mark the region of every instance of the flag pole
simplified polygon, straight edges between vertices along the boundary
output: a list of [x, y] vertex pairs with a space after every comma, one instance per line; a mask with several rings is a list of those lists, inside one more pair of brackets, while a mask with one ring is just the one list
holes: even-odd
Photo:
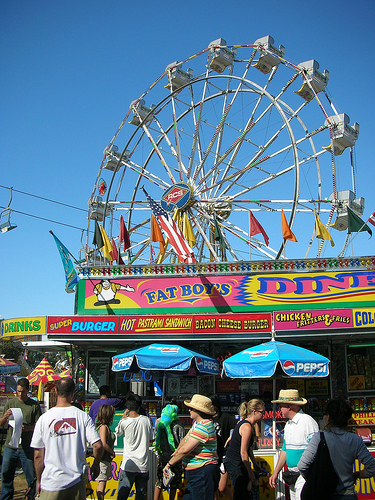
[[251, 222], [250, 209], [249, 212], [249, 259], [251, 262]]
[[[362, 230], [367, 224], [368, 223], [371, 216], [370, 216], [368, 220], [365, 222], [363, 224], [357, 232], [356, 230], [356, 234], [350, 238], [348, 242], [346, 244], [341, 252], [341, 254], [343, 254], [349, 245], [353, 243], [353, 241], [355, 238]], [[350, 234], [352, 234], [351, 232]]]
[[[80, 263], [75, 257], [69, 250], [67, 247], [65, 247], [69, 254], [73, 259], [76, 264], [76, 265], [80, 266]], [[52, 230], [49, 230], [49, 233], [53, 236], [55, 236]]]

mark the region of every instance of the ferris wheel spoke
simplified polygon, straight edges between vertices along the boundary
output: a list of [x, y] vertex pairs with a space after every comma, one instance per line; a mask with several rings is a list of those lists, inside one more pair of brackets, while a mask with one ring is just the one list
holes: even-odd
[[[173, 119], [176, 142], [176, 149], [173, 145], [158, 119], [154, 116], [154, 120], [157, 124], [160, 130], [162, 135], [177, 161], [178, 164], [178, 168], [180, 176], [180, 180], [184, 179], [182, 175], [183, 171], [187, 176], [187, 170], [182, 161], [181, 155], [181, 151], [180, 147], [179, 138], [177, 127], [175, 112], [173, 114]], [[173, 96], [172, 101], [173, 103]]]
[[193, 214], [191, 210], [189, 210], [189, 213], [191, 218], [194, 222], [198, 231], [202, 237], [209, 250], [212, 254], [213, 258], [217, 261], [219, 261], [218, 255], [217, 255], [208, 238], [205, 232], [202, 228], [199, 222], [197, 217]]
[[143, 167], [142, 167], [131, 162], [128, 162], [127, 165], [130, 169], [137, 173], [142, 177], [151, 182], [157, 185], [162, 189], [166, 189], [170, 187], [170, 183], [168, 183], [159, 177], [149, 171]]
[[[180, 140], [179, 135], [176, 117], [176, 105], [174, 95], [172, 92], [171, 102], [172, 104], [172, 115], [174, 135], [175, 139], [176, 149], [171, 150], [173, 151], [177, 159], [178, 165], [179, 175], [181, 182], [183, 179], [183, 170], [186, 175], [187, 172], [185, 167], [183, 166], [181, 158]], [[172, 91], [171, 72], [168, 73], [170, 85]], [[170, 148], [172, 145], [168, 138], [167, 144], [169, 142]]]
[[[212, 175], [211, 184], [213, 184], [217, 181], [218, 173], [218, 168], [221, 163], [228, 157], [235, 147], [239, 147], [239, 145], [250, 130], [251, 128], [251, 119], [248, 123], [245, 128], [245, 129], [223, 155], [220, 155], [220, 151], [224, 129], [223, 127], [222, 127], [218, 137], [215, 160], [214, 165], [206, 175], [207, 178], [215, 172], [217, 175]], [[236, 90], [231, 102], [231, 108], [236, 98], [238, 93], [241, 89], [244, 81], [250, 68], [251, 68], [251, 64], [256, 54], [256, 50], [254, 50], [246, 66], [245, 70], [239, 83]], [[230, 79], [228, 79], [227, 90], [225, 94], [223, 105], [223, 113], [226, 108], [226, 103], [228, 98], [229, 86]], [[232, 74], [232, 66], [230, 75]]]
[[[190, 179], [192, 173], [192, 169], [194, 161], [196, 148], [199, 143], [199, 132], [202, 118], [203, 114], [203, 107], [208, 88], [208, 81], [209, 69], [207, 68], [206, 76], [205, 76], [202, 96], [199, 104], [198, 111], [198, 116], [196, 119], [195, 114], [193, 116], [195, 124], [195, 128], [193, 136], [192, 146], [190, 154], [190, 159], [188, 167], [188, 172], [187, 177]], [[194, 102], [193, 95], [193, 90], [191, 86], [190, 87], [191, 101]], [[199, 163], [201, 164], [202, 158], [200, 157]], [[200, 153], [202, 151], [200, 147], [199, 149]], [[195, 174], [194, 172], [193, 177], [194, 181]], [[191, 108], [194, 109], [194, 106]]]
[[[231, 76], [229, 75], [227, 84], [227, 88], [224, 92], [223, 112], [219, 122], [215, 129], [214, 133], [207, 147], [202, 160], [199, 165], [194, 174], [193, 179], [195, 182], [209, 155], [217, 139], [219, 138], [219, 144], [220, 142], [220, 138], [222, 135], [223, 129], [225, 122], [234, 103], [243, 85], [244, 79], [240, 78], [236, 88], [232, 90], [233, 96], [231, 102], [227, 105], [228, 91], [228, 87], [230, 80]], [[199, 181], [198, 185], [202, 184], [206, 178], [206, 175]]]
[[[224, 170], [222, 177], [223, 178], [227, 177], [228, 172], [232, 167], [239, 151], [244, 140], [249, 131], [252, 129], [255, 124], [253, 120], [256, 112], [262, 100], [264, 94], [261, 93], [256, 101], [255, 105], [250, 116], [247, 121], [244, 131], [227, 151], [223, 155], [220, 159], [220, 162], [227, 158], [228, 154], [232, 153], [231, 157]], [[263, 89], [266, 90], [268, 86], [272, 80], [278, 67], [274, 67], [271, 71], [270, 75]], [[213, 195], [216, 196], [221, 185], [217, 185], [215, 192]], [[253, 51], [252, 60], [257, 52]]]
[[152, 146], [160, 160], [169, 177], [173, 184], [177, 183], [176, 182], [174, 177], [172, 173], [159, 148], [156, 141], [155, 142], [153, 138], [147, 127], [145, 123], [142, 126], [145, 133], [151, 143]]

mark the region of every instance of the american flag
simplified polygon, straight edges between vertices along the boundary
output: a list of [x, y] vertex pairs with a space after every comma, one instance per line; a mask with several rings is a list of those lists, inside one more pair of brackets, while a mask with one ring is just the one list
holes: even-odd
[[196, 263], [193, 251], [186, 240], [183, 234], [174, 221], [162, 207], [143, 189], [154, 215], [180, 260], [185, 263]]
[[375, 225], [375, 212], [369, 217], [368, 222], [371, 223], [374, 227]]

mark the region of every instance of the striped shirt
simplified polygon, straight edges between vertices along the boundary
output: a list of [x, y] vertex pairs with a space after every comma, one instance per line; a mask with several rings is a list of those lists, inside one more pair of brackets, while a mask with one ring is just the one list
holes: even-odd
[[286, 423], [284, 430], [284, 442], [282, 448], [286, 453], [286, 459], [288, 468], [296, 468], [299, 461], [311, 438], [319, 429], [317, 422], [310, 416], [305, 414], [301, 409], [293, 418]]
[[203, 420], [199, 422], [195, 422], [185, 438], [186, 442], [190, 437], [198, 441], [198, 445], [188, 454], [184, 457], [183, 462], [186, 470], [196, 469], [205, 465], [217, 463], [217, 440], [215, 428], [212, 420]]

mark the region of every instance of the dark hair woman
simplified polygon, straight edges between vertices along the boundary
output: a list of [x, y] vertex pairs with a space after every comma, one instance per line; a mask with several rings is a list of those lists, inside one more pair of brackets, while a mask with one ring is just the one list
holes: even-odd
[[[354, 485], [358, 478], [371, 477], [375, 475], [375, 460], [369, 452], [364, 443], [361, 437], [344, 429], [347, 425], [353, 411], [351, 406], [345, 401], [341, 399], [337, 399], [328, 401], [324, 413], [324, 419], [325, 425], [324, 436], [332, 459], [332, 463], [339, 479], [338, 485], [332, 497], [336, 500], [355, 500], [358, 498], [355, 492]], [[304, 477], [315, 457], [320, 440], [320, 433], [315, 433], [311, 439], [298, 464], [298, 469]], [[365, 468], [353, 474], [353, 466], [357, 458]]]

